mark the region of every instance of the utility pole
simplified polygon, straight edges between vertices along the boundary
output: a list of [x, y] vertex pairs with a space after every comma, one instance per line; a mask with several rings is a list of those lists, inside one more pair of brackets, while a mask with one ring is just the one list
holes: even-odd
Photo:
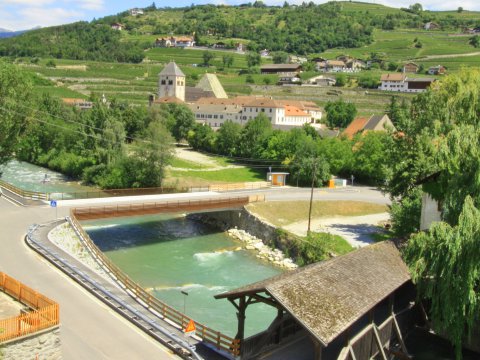
[[313, 158], [313, 166], [312, 177], [311, 192], [309, 208], [308, 226], [307, 233], [307, 237], [310, 233], [311, 229], [311, 216], [313, 199], [314, 183], [315, 185], [317, 166], [317, 158]]

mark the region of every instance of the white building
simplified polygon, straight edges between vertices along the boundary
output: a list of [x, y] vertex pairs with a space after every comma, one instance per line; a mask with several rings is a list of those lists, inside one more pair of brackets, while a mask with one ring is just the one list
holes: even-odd
[[185, 75], [176, 64], [175, 62], [171, 62], [159, 73], [158, 94], [159, 98], [172, 97], [178, 98], [182, 101], [185, 101]]
[[403, 92], [417, 93], [426, 91], [426, 89], [436, 80], [429, 78], [411, 78], [407, 77], [404, 73], [394, 73], [392, 74], [383, 74], [381, 77], [381, 84], [379, 89], [384, 91]]
[[238, 105], [230, 104], [232, 105], [214, 104], [202, 104], [194, 103], [188, 105], [189, 107], [195, 115], [196, 122], [207, 125], [215, 129], [219, 128], [228, 120], [244, 125], [248, 120], [242, 120], [242, 107]]
[[138, 8], [134, 8], [130, 10], [130, 15], [133, 16], [143, 15], [144, 13], [145, 12], [141, 9]]

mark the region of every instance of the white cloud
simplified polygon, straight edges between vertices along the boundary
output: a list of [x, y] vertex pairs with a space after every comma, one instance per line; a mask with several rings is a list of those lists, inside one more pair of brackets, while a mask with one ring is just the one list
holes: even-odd
[[88, 10], [102, 10], [104, 7], [104, 1], [102, 0], [82, 0], [76, 3], [78, 6], [80, 8]]
[[42, 6], [54, 3], [56, 1], [54, 0], [3, 0], [4, 5], [5, 4], [14, 5], [23, 5], [38, 6]]
[[13, 17], [12, 13], [8, 14], [4, 11], [0, 11], [0, 27], [1, 27], [13, 30], [18, 30], [29, 29], [38, 26], [44, 27], [58, 25], [81, 20], [85, 14], [76, 10], [68, 10], [61, 8], [46, 8], [28, 7], [19, 9]]

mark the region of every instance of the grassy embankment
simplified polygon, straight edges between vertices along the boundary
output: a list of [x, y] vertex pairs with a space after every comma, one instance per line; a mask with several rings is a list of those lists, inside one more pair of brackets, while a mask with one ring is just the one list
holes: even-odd
[[[354, 249], [346, 240], [339, 236], [326, 233], [313, 233], [306, 237], [300, 237], [289, 233], [281, 229], [285, 236], [296, 250], [302, 262], [305, 264], [329, 258], [332, 254], [341, 255], [349, 252]], [[247, 206], [248, 210], [260, 217], [280, 228], [290, 224], [308, 219], [309, 201], [273, 201], [272, 202], [256, 203], [252, 203]], [[312, 208], [312, 218], [322, 218], [340, 216], [358, 216], [379, 213], [387, 211], [387, 207], [383, 205], [354, 201], [314, 201]]]

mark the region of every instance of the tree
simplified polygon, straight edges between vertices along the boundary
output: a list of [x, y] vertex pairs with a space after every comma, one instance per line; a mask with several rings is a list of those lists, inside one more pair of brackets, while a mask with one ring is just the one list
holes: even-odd
[[412, 12], [417, 14], [423, 11], [423, 7], [420, 3], [417, 3], [410, 5], [409, 8]]
[[333, 127], [345, 128], [354, 118], [357, 112], [355, 105], [352, 103], [348, 103], [340, 99], [334, 102], [327, 102], [325, 109], [327, 113], [327, 117], [326, 119], [328, 126]]
[[260, 54], [253, 52], [248, 52], [246, 56], [247, 64], [249, 68], [260, 65], [261, 63], [261, 59]]
[[476, 35], [470, 38], [469, 39], [469, 44], [476, 48], [480, 47], [480, 36]]
[[191, 110], [186, 106], [182, 104], [176, 104], [172, 103], [170, 104], [166, 104], [162, 106], [164, 113], [164, 119], [166, 126], [176, 140], [180, 141], [187, 138], [188, 132], [194, 127], [195, 121], [195, 116]]
[[227, 120], [221, 127], [218, 131], [217, 136], [217, 141], [216, 143], [218, 151], [221, 154], [232, 156], [238, 154], [241, 132], [242, 128], [240, 124], [232, 122], [231, 120]]
[[462, 13], [464, 9], [462, 8], [464, 7], [458, 7], [457, 10], [458, 13]]
[[[400, 118], [396, 125], [402, 136], [393, 137], [394, 145], [388, 147], [389, 181], [386, 188], [394, 198], [410, 198], [420, 182], [423, 190], [442, 204], [442, 222], [432, 226], [428, 232], [421, 232], [414, 236], [408, 244], [405, 258], [412, 272], [413, 280], [418, 284], [419, 295], [431, 304], [429, 308], [433, 326], [443, 332], [455, 344], [458, 359], [461, 353], [461, 342], [466, 339], [473, 324], [478, 324], [480, 290], [478, 286], [480, 247], [479, 225], [480, 185], [477, 178], [480, 171], [480, 92], [480, 70], [468, 70], [446, 78], [435, 87], [413, 99], [411, 110], [407, 115]], [[419, 206], [406, 203], [413, 208]], [[403, 209], [405, 204], [397, 203]]]
[[428, 233], [422, 232], [414, 236], [410, 241], [405, 254], [405, 258], [409, 266], [412, 277], [420, 294], [429, 299], [431, 303], [429, 307], [435, 328], [448, 336], [455, 345], [457, 359], [462, 358], [462, 340], [466, 339], [474, 326], [478, 326], [480, 318], [480, 256], [479, 246], [480, 240], [480, 212], [471, 197], [466, 196], [456, 227], [443, 222], [434, 223]]
[[378, 76], [375, 76], [371, 74], [365, 73], [360, 76], [358, 80], [358, 85], [363, 88], [376, 89], [378, 88], [380, 84], [380, 80]]
[[314, 180], [314, 186], [320, 186], [331, 177], [330, 168], [328, 163], [325, 158], [319, 154], [317, 146], [314, 140], [308, 139], [298, 148], [292, 161], [289, 166], [289, 169], [294, 179], [298, 180], [299, 183], [305, 185], [311, 185], [313, 178]]
[[208, 51], [204, 51], [202, 55], [203, 59], [203, 65], [208, 67], [209, 65], [210, 67], [211, 62], [215, 56], [214, 55], [212, 52]]
[[28, 123], [32, 112], [29, 108], [30, 101], [32, 97], [31, 94], [32, 85], [30, 80], [26, 73], [15, 66], [0, 60], [0, 165], [5, 163], [11, 159], [20, 135]]
[[347, 83], [347, 78], [346, 74], [342, 73], [338, 73], [336, 76], [336, 81], [335, 86], [342, 87], [346, 85]]
[[229, 54], [226, 54], [222, 56], [223, 65], [230, 68], [233, 64], [234, 63], [234, 59], [233, 55]]
[[272, 126], [269, 118], [262, 111], [255, 119], [249, 120], [242, 130], [240, 140], [240, 152], [241, 156], [252, 158], [256, 158], [260, 157], [264, 147], [264, 143], [268, 138], [272, 132]]
[[272, 59], [274, 64], [282, 64], [286, 63], [288, 58], [288, 54], [285, 52], [282, 51], [272, 52]]

